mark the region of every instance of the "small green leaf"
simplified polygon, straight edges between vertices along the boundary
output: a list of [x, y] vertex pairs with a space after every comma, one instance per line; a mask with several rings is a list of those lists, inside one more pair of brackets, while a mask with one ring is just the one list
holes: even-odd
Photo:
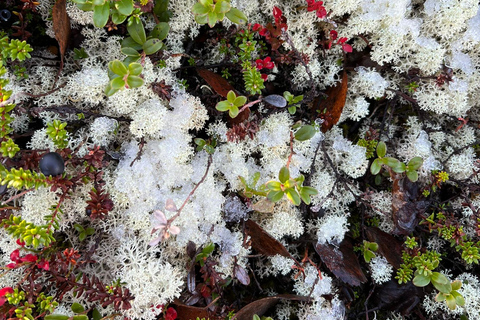
[[143, 45], [144, 44], [146, 40], [146, 36], [144, 27], [142, 22], [136, 19], [133, 19], [131, 24], [127, 25], [127, 29], [130, 35], [134, 41], [141, 45]]
[[449, 309], [451, 310], [455, 310], [456, 308], [456, 300], [454, 296], [450, 294], [446, 296], [446, 303]]
[[150, 35], [151, 36], [159, 39], [162, 40], [166, 39], [170, 29], [169, 24], [165, 22], [160, 22], [155, 26]]
[[229, 101], [221, 101], [217, 103], [216, 108], [219, 111], [226, 111], [230, 109], [232, 105]]
[[283, 97], [290, 103], [292, 100], [294, 96], [288, 91], [286, 91], [283, 93]]
[[446, 299], [446, 295], [440, 292], [436, 295], [436, 296], [435, 300], [439, 302], [441, 302], [445, 300]]
[[380, 141], [377, 146], [377, 153], [378, 157], [383, 158], [385, 156], [386, 152], [386, 146], [385, 142], [381, 141]]
[[376, 255], [371, 251], [369, 250], [365, 250], [364, 253], [364, 258], [367, 263], [368, 263], [372, 260], [371, 259], [375, 258]]
[[198, 145], [198, 146], [202, 146], [203, 147], [206, 143], [204, 139], [200, 138], [195, 138], [194, 141], [194, 143]]
[[441, 284], [445, 284], [449, 283], [449, 280], [442, 274], [438, 272], [433, 272], [431, 276], [431, 281], [435, 283]]
[[300, 197], [297, 191], [293, 188], [288, 188], [290, 189], [285, 190], [287, 197], [294, 205], [298, 206], [301, 202]]
[[237, 96], [233, 103], [235, 106], [240, 107], [242, 106], [246, 103], [247, 99], [245, 96], [239, 96], [238, 98]]
[[117, 24], [121, 24], [126, 20], [127, 16], [119, 13], [117, 12], [113, 12], [111, 16], [112, 20], [113, 23], [119, 25]]
[[285, 166], [281, 168], [279, 172], [279, 180], [281, 183], [285, 183], [290, 177], [289, 169]]
[[125, 85], [125, 81], [120, 77], [116, 77], [110, 81], [110, 84], [113, 89], [118, 90], [124, 87]]
[[202, 253], [208, 256], [209, 255], [214, 251], [215, 247], [214, 243], [209, 243], [207, 246], [206, 245], [202, 251]]
[[376, 175], [380, 172], [381, 168], [381, 163], [379, 158], [378, 158], [374, 160], [371, 166], [370, 170], [372, 174], [372, 175]]
[[94, 307], [92, 314], [92, 316], [93, 320], [101, 320], [102, 316], [99, 311], [95, 308]]
[[452, 289], [454, 291], [459, 290], [461, 288], [462, 284], [462, 282], [458, 280], [455, 281], [451, 283]]
[[202, 15], [195, 15], [195, 20], [198, 24], [202, 25], [207, 24], [208, 20], [208, 15], [206, 14]]
[[268, 199], [273, 202], [277, 202], [280, 201], [283, 197], [284, 193], [283, 191], [270, 191], [267, 196]]
[[94, 8], [94, 12], [93, 17], [94, 25], [99, 28], [103, 28], [106, 24], [108, 20], [110, 12], [110, 5], [109, 0], [102, 5], [96, 6]]
[[420, 157], [414, 157], [409, 161], [407, 165], [409, 169], [413, 170], [417, 170], [421, 167], [423, 163], [423, 159]]
[[297, 139], [299, 141], [303, 141], [307, 140], [311, 138], [315, 135], [316, 131], [314, 127], [311, 125], [303, 125], [295, 134], [295, 139]]
[[459, 293], [456, 291], [452, 291], [451, 293], [454, 297], [456, 301], [456, 303], [458, 306], [462, 306], [465, 305], [465, 301], [463, 296]]
[[150, 55], [155, 53], [160, 50], [163, 46], [163, 44], [161, 40], [157, 38], [153, 38], [148, 40], [143, 44], [143, 49], [146, 55]]
[[69, 318], [69, 316], [58, 314], [49, 314], [51, 315], [46, 315], [44, 319], [47, 320], [68, 320]]
[[106, 96], [111, 96], [119, 90], [118, 88], [113, 88], [111, 82], [111, 80], [107, 85], [104, 92]]
[[235, 8], [231, 8], [230, 11], [226, 12], [225, 14], [228, 19], [234, 23], [244, 25], [248, 20], [245, 14], [241, 11]]
[[413, 171], [407, 171], [406, 173], [407, 177], [410, 181], [415, 182], [418, 180], [418, 175], [417, 171], [411, 170]]
[[393, 171], [397, 173], [401, 173], [405, 172], [406, 168], [406, 165], [402, 162], [398, 161], [395, 165], [391, 167]]
[[235, 118], [239, 114], [239, 110], [237, 106], [234, 105], [230, 107], [229, 111], [229, 115], [231, 118]]
[[75, 224], [74, 227], [77, 232], [81, 232], [85, 230], [84, 229], [80, 224]]
[[120, 76], [127, 74], [127, 68], [124, 64], [124, 63], [118, 60], [114, 60], [109, 62], [109, 69], [116, 74]]
[[83, 232], [79, 234], [79, 240], [82, 242], [87, 236], [88, 235], [84, 232]]
[[92, 4], [95, 6], [101, 6], [105, 4], [105, 0], [92, 0]]
[[142, 50], [142, 44], [137, 43], [132, 37], [128, 37], [124, 39], [123, 39], [121, 44], [122, 48], [126, 47], [130, 47], [138, 51]]
[[192, 8], [192, 12], [196, 15], [206, 15], [208, 12], [208, 8], [200, 3], [196, 2]]
[[115, 6], [119, 13], [120, 13], [123, 15], [128, 16], [132, 13], [133, 9], [133, 1], [131, 0], [119, 0], [115, 2]]
[[121, 49], [121, 51], [122, 53], [128, 56], [136, 57], [140, 57], [140, 53], [136, 50], [133, 48], [129, 47], [125, 47]]
[[415, 275], [415, 276], [413, 280], [413, 284], [418, 287], [423, 287], [429, 284], [430, 283], [430, 279], [429, 277], [419, 273], [416, 270]]
[[215, 13], [225, 13], [231, 10], [231, 3], [230, 5], [229, 1], [218, 1], [215, 6]]
[[85, 309], [81, 304], [77, 303], [73, 303], [71, 307], [71, 310], [75, 313], [81, 313], [85, 311]]
[[448, 294], [451, 293], [452, 289], [451, 283], [449, 281], [445, 284], [436, 282], [432, 282], [435, 288], [441, 292]]
[[206, 152], [209, 154], [213, 154], [215, 151], [214, 147], [210, 145], [207, 145], [204, 147]]
[[74, 315], [72, 318], [72, 320], [89, 320], [87, 315]]
[[131, 88], [136, 88], [141, 86], [144, 84], [144, 80], [141, 78], [137, 76], [136, 76], [131, 75], [127, 77], [127, 83], [130, 89]]
[[280, 182], [276, 181], [270, 181], [266, 183], [266, 186], [269, 190], [274, 191], [282, 191], [282, 184]]
[[235, 102], [236, 96], [235, 92], [232, 90], [230, 90], [227, 94], [227, 101], [228, 101], [233, 104]]

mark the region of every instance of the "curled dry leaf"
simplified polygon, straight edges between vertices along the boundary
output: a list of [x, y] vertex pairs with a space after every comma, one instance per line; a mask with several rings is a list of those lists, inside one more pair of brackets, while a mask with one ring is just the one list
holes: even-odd
[[246, 232], [251, 238], [252, 246], [258, 252], [267, 256], [273, 256], [277, 254], [287, 257], [294, 259], [284, 246], [278, 241], [270, 235], [262, 228], [255, 222], [249, 219], [245, 222]]
[[251, 320], [255, 314], [261, 316], [280, 301], [282, 300], [299, 301], [307, 302], [312, 299], [308, 297], [294, 295], [290, 294], [281, 294], [275, 296], [263, 298], [250, 303], [238, 311], [232, 319], [239, 320]]
[[328, 97], [326, 99], [322, 96], [316, 98], [313, 103], [314, 111], [318, 111], [320, 115], [324, 120], [322, 124], [322, 132], [328, 131], [331, 127], [337, 123], [340, 117], [344, 107], [346, 100], [347, 91], [348, 87], [348, 78], [346, 72], [342, 70], [341, 82], [336, 84], [337, 85], [328, 88], [325, 93]]
[[196, 68], [197, 72], [208, 84], [216, 93], [225, 98], [227, 98], [228, 92], [232, 90], [236, 93], [236, 91], [232, 85], [225, 79], [219, 75], [209, 70], [201, 68]]
[[402, 254], [403, 246], [402, 248], [402, 243], [393, 236], [375, 227], [368, 227], [366, 230], [366, 235], [369, 241], [374, 242], [378, 244], [378, 253], [384, 257], [394, 268], [399, 269], [401, 264], [403, 263]]

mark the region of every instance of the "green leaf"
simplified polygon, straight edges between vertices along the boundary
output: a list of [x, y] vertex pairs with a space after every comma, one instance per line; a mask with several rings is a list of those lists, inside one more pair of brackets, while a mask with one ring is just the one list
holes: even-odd
[[227, 94], [227, 100], [231, 103], [233, 104], [235, 102], [236, 96], [235, 92], [232, 90], [230, 90]]
[[169, 32], [170, 28], [168, 23], [164, 22], [160, 22], [155, 26], [150, 35], [151, 36], [157, 38], [161, 40], [164, 40], [167, 36]]
[[130, 88], [136, 88], [141, 86], [144, 84], [144, 80], [141, 78], [137, 76], [136, 76], [131, 75], [127, 77], [127, 84], [129, 87]]
[[456, 300], [454, 296], [450, 294], [446, 296], [446, 303], [449, 309], [451, 310], [455, 310], [456, 308]]
[[299, 141], [303, 141], [307, 140], [311, 138], [315, 135], [316, 131], [314, 127], [311, 125], [303, 125], [295, 134], [295, 139], [297, 139]]
[[144, 44], [146, 40], [146, 36], [144, 27], [142, 22], [137, 20], [138, 19], [133, 19], [131, 24], [127, 25], [127, 29], [130, 35], [134, 41], [141, 45], [143, 45]]
[[451, 283], [452, 289], [454, 291], [459, 290], [461, 288], [462, 284], [462, 282], [458, 280], [455, 281]]
[[279, 180], [281, 183], [285, 183], [290, 177], [289, 169], [285, 166], [281, 168], [279, 172]]
[[435, 288], [441, 292], [448, 294], [451, 293], [452, 289], [451, 283], [449, 281], [445, 284], [434, 282], [432, 282]]
[[122, 53], [128, 56], [136, 57], [140, 57], [140, 53], [138, 51], [131, 47], [123, 47], [121, 50]]
[[378, 157], [383, 158], [385, 156], [386, 152], [386, 146], [385, 142], [381, 141], [380, 141], [377, 146], [377, 153]]
[[364, 258], [367, 263], [369, 263], [371, 260], [372, 259], [376, 256], [373, 252], [369, 250], [365, 250], [364, 253]]
[[239, 110], [237, 106], [231, 106], [229, 110], [229, 115], [231, 118], [235, 118], [239, 114]]
[[87, 236], [88, 235], [84, 232], [83, 232], [79, 234], [79, 240], [82, 242]]
[[415, 170], [411, 171], [407, 171], [406, 173], [407, 177], [410, 181], [415, 182], [418, 180], [418, 175], [417, 171], [413, 171]]
[[77, 303], [73, 303], [71, 307], [71, 310], [75, 313], [81, 313], [85, 311], [85, 309], [81, 304]]
[[103, 28], [106, 24], [108, 20], [110, 12], [110, 7], [109, 0], [102, 5], [94, 7], [94, 12], [93, 17], [94, 25], [99, 28]]
[[202, 15], [195, 15], [195, 20], [198, 24], [203, 25], [203, 24], [207, 24], [208, 20], [208, 15], [206, 14]]
[[113, 23], [119, 25], [117, 24], [121, 24], [126, 20], [127, 16], [119, 13], [117, 12], [113, 12], [111, 16], [112, 20]]
[[192, 8], [192, 12], [196, 15], [206, 15], [209, 11], [207, 7], [198, 2], [197, 3], [196, 2]]
[[300, 197], [297, 191], [293, 188], [288, 188], [290, 189], [285, 190], [287, 197], [294, 205], [298, 206], [301, 202]]
[[72, 318], [72, 320], [89, 320], [87, 315], [74, 315]]
[[209, 255], [214, 251], [215, 247], [214, 243], [209, 243], [207, 246], [206, 245], [202, 251], [202, 253], [208, 256]]
[[406, 168], [406, 165], [402, 162], [398, 161], [395, 165], [391, 167], [393, 171], [397, 173], [401, 173], [405, 172]]
[[208, 20], [208, 24], [210, 28], [213, 28], [218, 20], [217, 15], [215, 12], [210, 12], [207, 14]]
[[293, 115], [294, 114], [296, 113], [296, 106], [290, 106], [292, 107], [288, 107], [288, 112]]
[[284, 193], [283, 191], [270, 191], [267, 196], [268, 199], [273, 202], [277, 202], [280, 201], [283, 197]]
[[378, 250], [378, 244], [375, 242], [369, 242], [368, 245], [369, 250], [376, 251]]
[[202, 146], [203, 147], [206, 143], [204, 139], [200, 138], [195, 138], [194, 141], [194, 143], [198, 145], [198, 146]]
[[217, 103], [216, 108], [219, 111], [226, 111], [230, 109], [232, 105], [230, 102], [226, 101], [221, 101]]
[[43, 318], [46, 320], [68, 320], [69, 318], [69, 316], [58, 314], [50, 314], [52, 315], [47, 315]]
[[206, 145], [205, 147], [205, 151], [209, 154], [213, 154], [215, 151], [214, 147], [210, 145]]
[[129, 16], [133, 11], [133, 1], [131, 0], [119, 0], [113, 3], [115, 3], [115, 6], [119, 13], [123, 14], [121, 15]]
[[124, 64], [124, 63], [118, 60], [113, 60], [115, 61], [110, 61], [108, 66], [111, 71], [120, 76], [127, 74], [127, 68]]
[[277, 181], [270, 181], [266, 183], [266, 187], [270, 190], [273, 191], [282, 191], [282, 183], [281, 183]]
[[139, 63], [130, 63], [128, 67], [129, 75], [137, 76], [140, 75], [143, 70], [143, 68], [141, 64]]
[[374, 160], [371, 166], [370, 170], [372, 174], [372, 175], [376, 175], [380, 172], [381, 168], [381, 162], [379, 158], [378, 158]]
[[304, 190], [305, 187], [301, 187], [298, 189], [299, 193], [299, 194], [304, 203], [308, 205], [311, 203], [311, 197], [309, 193]]
[[245, 96], [239, 96], [238, 98], [237, 96], [233, 103], [235, 106], [240, 107], [242, 106], [246, 103], [247, 99]]
[[306, 186], [302, 187], [303, 192], [305, 192], [310, 195], [314, 195], [318, 194], [318, 191], [314, 188], [309, 186]]
[[92, 316], [93, 320], [101, 320], [102, 316], [99, 311], [95, 308], [94, 307], [92, 314]]
[[420, 157], [414, 157], [409, 161], [407, 165], [409, 169], [413, 170], [417, 170], [421, 167], [423, 163], [423, 159]]
[[122, 48], [125, 47], [130, 47], [138, 51], [143, 49], [142, 44], [137, 43], [132, 37], [128, 37], [124, 39], [123, 39], [121, 44]]
[[449, 283], [449, 280], [442, 274], [438, 272], [433, 272], [431, 276], [431, 281], [434, 283], [442, 284], [446, 284]]
[[229, 1], [218, 1], [215, 6], [215, 13], [225, 13], [231, 10], [231, 3], [230, 5]]
[[456, 303], [458, 306], [462, 306], [465, 305], [465, 301], [463, 296], [459, 293], [457, 291], [453, 291], [451, 292], [452, 296], [454, 296]]
[[283, 94], [284, 98], [290, 103], [292, 100], [294, 96], [288, 91], [285, 91]]
[[105, 0], [92, 0], [92, 4], [95, 6], [101, 6], [105, 4]]
[[429, 284], [430, 283], [430, 279], [429, 277], [419, 273], [416, 270], [415, 275], [415, 276], [413, 280], [413, 284], [418, 287], [423, 287]]
[[161, 40], [157, 38], [153, 38], [148, 40], [143, 44], [143, 49], [146, 55], [150, 55], [155, 53], [160, 50], [163, 46], [163, 44]]
[[80, 224], [75, 224], [74, 227], [77, 232], [81, 232], [85, 230], [84, 229]]
[[120, 77], [116, 77], [110, 81], [110, 84], [112, 88], [118, 90], [124, 87], [125, 85], [125, 81]]
[[247, 18], [243, 12], [235, 8], [231, 8], [230, 11], [226, 12], [225, 14], [228, 19], [234, 23], [239, 24], [244, 24], [247, 22]]
[[440, 292], [436, 295], [436, 296], [435, 300], [439, 302], [441, 302], [445, 300], [446, 299], [446, 295]]

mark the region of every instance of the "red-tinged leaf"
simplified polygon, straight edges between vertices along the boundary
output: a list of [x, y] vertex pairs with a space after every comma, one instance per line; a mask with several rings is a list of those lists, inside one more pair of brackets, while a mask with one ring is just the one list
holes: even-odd
[[196, 68], [196, 69], [198, 73], [208, 84], [216, 93], [225, 98], [227, 98], [228, 92], [231, 90], [235, 92], [235, 90], [233, 86], [225, 79], [219, 75], [209, 70], [201, 68]]
[[342, 70], [341, 82], [336, 84], [336, 86], [330, 87], [326, 90], [325, 94], [328, 96], [325, 100], [323, 97], [317, 97], [314, 101], [313, 105], [314, 109], [320, 113], [320, 117], [324, 119], [324, 123], [322, 125], [322, 132], [328, 131], [331, 127], [337, 123], [340, 117], [344, 107], [346, 100], [347, 91], [348, 87], [348, 78], [346, 72]]
[[250, 283], [250, 279], [248, 275], [248, 274], [244, 268], [237, 264], [234, 268], [234, 275], [239, 281], [241, 283], [246, 286], [248, 286]]
[[255, 222], [249, 219], [245, 222], [246, 232], [251, 238], [252, 246], [258, 252], [267, 256], [273, 256], [277, 254], [281, 255], [285, 257], [293, 258], [291, 255], [283, 245], [269, 234]]
[[356, 255], [353, 250], [353, 246], [349, 238], [345, 238], [340, 245], [340, 248], [338, 249], [331, 245], [327, 244], [316, 244], [315, 249], [325, 264], [335, 276], [344, 282], [353, 286], [357, 286], [367, 281], [367, 279], [362, 271]]
[[402, 242], [398, 240], [393, 236], [375, 227], [370, 227], [366, 229], [366, 235], [369, 241], [374, 242], [378, 244], [378, 253], [386, 258], [386, 259], [394, 268], [399, 269], [401, 264], [403, 263], [402, 254], [403, 247]]
[[263, 298], [250, 303], [245, 306], [241, 309], [234, 315], [232, 319], [239, 320], [251, 320], [256, 313], [259, 316], [261, 316], [280, 301], [283, 300], [298, 301], [307, 302], [312, 299], [308, 297], [294, 295], [290, 294], [281, 294], [275, 296]]
[[202, 318], [208, 319], [211, 315], [209, 313], [207, 309], [203, 308], [190, 306], [183, 304], [180, 300], [176, 299], [173, 304], [174, 304], [174, 307], [177, 312], [177, 319], [196, 319], [197, 317]]
[[70, 38], [70, 34], [71, 30], [70, 25], [70, 21], [66, 11], [66, 0], [57, 0], [52, 10], [52, 16], [53, 28], [56, 40], [58, 41], [60, 50], [62, 64], [63, 66], [63, 61], [64, 57]]

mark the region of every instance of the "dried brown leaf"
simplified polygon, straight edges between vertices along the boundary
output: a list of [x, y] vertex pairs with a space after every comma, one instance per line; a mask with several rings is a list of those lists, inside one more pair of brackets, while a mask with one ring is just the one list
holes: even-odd
[[216, 93], [225, 98], [227, 98], [227, 93], [231, 90], [235, 91], [234, 87], [225, 79], [219, 75], [209, 70], [201, 68], [196, 68], [196, 69], [198, 73], [208, 84]]
[[63, 64], [64, 57], [70, 38], [71, 29], [70, 26], [70, 21], [66, 11], [66, 0], [57, 0], [53, 7], [52, 14], [53, 28], [56, 40], [59, 44], [61, 59]]
[[251, 320], [255, 314], [261, 316], [281, 300], [302, 301], [310, 301], [311, 299], [307, 297], [294, 295], [290, 294], [282, 294], [280, 295], [263, 298], [250, 303], [238, 311], [232, 319], [239, 320]]
[[174, 305], [175, 309], [177, 312], [177, 319], [196, 319], [198, 316], [201, 320], [201, 318], [205, 318], [208, 319], [210, 315], [207, 309], [198, 307], [189, 306], [184, 304], [178, 300], [178, 299], [174, 301]]
[[393, 236], [375, 227], [370, 227], [366, 229], [366, 235], [369, 241], [374, 242], [378, 244], [378, 253], [386, 258], [386, 259], [391, 265], [397, 269], [399, 269], [401, 264], [403, 263], [402, 254], [403, 246], [402, 248], [402, 243]]
[[273, 256], [277, 254], [281, 255], [285, 257], [293, 258], [291, 255], [283, 245], [269, 234], [255, 222], [249, 219], [245, 222], [246, 232], [251, 238], [252, 247], [258, 252], [267, 256]]
[[331, 127], [337, 123], [340, 117], [344, 107], [346, 100], [347, 91], [348, 87], [348, 78], [346, 72], [342, 70], [341, 82], [336, 84], [336, 86], [329, 87], [326, 91], [327, 98], [321, 97], [317, 97], [314, 101], [313, 105], [315, 110], [319, 112], [324, 121], [322, 125], [322, 132], [328, 131]]
[[353, 286], [357, 286], [363, 283], [367, 280], [361, 268], [356, 255], [353, 250], [353, 246], [349, 238], [345, 238], [340, 245], [340, 247], [336, 248], [329, 244], [318, 244], [314, 247], [322, 260], [332, 273], [344, 282]]

